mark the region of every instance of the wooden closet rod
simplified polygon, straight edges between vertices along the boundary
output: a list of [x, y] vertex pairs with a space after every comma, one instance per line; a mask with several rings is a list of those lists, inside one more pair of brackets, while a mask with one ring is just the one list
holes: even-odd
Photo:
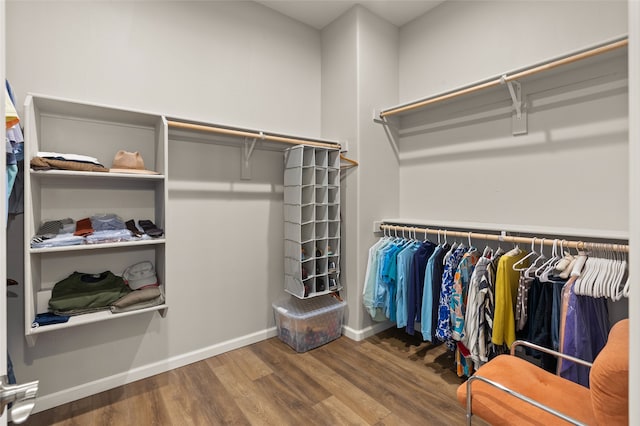
[[[435, 229], [418, 227], [381, 224], [379, 228], [383, 231], [404, 231], [425, 234], [438, 234], [449, 237], [473, 238], [494, 241], [509, 242], [527, 244], [538, 244], [542, 243], [546, 245], [552, 246], [555, 239], [532, 237], [521, 237], [505, 235], [480, 233], [474, 232], [451, 231], [443, 229]], [[562, 242], [563, 248], [585, 249], [604, 248], [618, 252], [628, 252], [630, 246], [618, 244], [606, 244], [577, 241], [569, 241], [562, 239], [556, 239]]]
[[312, 140], [287, 137], [276, 135], [267, 134], [263, 132], [258, 133], [249, 131], [232, 129], [221, 127], [212, 126], [181, 122], [168, 120], [167, 122], [170, 127], [214, 133], [240, 137], [251, 138], [294, 145], [303, 145], [334, 149], [340, 149], [341, 145], [338, 143], [320, 142]]
[[554, 60], [516, 72], [510, 75], [501, 76], [495, 79], [484, 82], [447, 93], [428, 98], [402, 106], [393, 108], [380, 112], [379, 117], [383, 118], [397, 114], [421, 108], [426, 106], [432, 104], [475, 92], [502, 84], [505, 82], [516, 80], [522, 78], [591, 57], [624, 47], [628, 45], [628, 37], [620, 40], [613, 42], [569, 56]]

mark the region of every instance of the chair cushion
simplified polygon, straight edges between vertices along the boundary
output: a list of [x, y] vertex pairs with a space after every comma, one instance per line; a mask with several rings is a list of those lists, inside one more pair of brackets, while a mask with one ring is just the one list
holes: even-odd
[[607, 343], [594, 361], [590, 374], [591, 397], [594, 413], [599, 425], [627, 425], [629, 421], [628, 413], [629, 363], [629, 320], [625, 319], [615, 324], [610, 331]]
[[[597, 424], [592, 408], [589, 389], [548, 372], [516, 356], [500, 355], [477, 370], [476, 374], [501, 384], [517, 392], [587, 424]], [[537, 425], [542, 426], [568, 424], [559, 418], [541, 410], [532, 405], [480, 381], [473, 381], [472, 386], [472, 413], [494, 425]], [[457, 396], [460, 403], [466, 407], [466, 381], [457, 389]]]

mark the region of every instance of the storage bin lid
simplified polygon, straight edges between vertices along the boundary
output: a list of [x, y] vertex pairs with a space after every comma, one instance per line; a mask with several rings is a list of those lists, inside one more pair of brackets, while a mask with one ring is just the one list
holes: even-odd
[[292, 296], [287, 299], [280, 300], [273, 303], [273, 308], [280, 313], [291, 317], [304, 318], [329, 312], [341, 309], [346, 305], [346, 302], [340, 301], [334, 297], [329, 295], [325, 295], [306, 299], [300, 299]]

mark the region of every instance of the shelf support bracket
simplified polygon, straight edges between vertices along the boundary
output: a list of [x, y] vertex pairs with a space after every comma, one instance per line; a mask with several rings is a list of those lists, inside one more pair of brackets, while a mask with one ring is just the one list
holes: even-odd
[[[257, 142], [257, 138], [255, 138], [251, 141], [245, 139], [242, 149], [242, 164], [241, 179], [246, 180], [251, 180], [251, 164], [250, 160], [255, 148]], [[261, 138], [264, 139], [264, 135], [261, 131], [260, 134]]]
[[500, 79], [500, 84], [506, 84], [512, 101], [513, 110], [512, 115], [512, 133], [514, 136], [528, 133], [527, 124], [527, 116], [525, 106], [523, 100], [521, 84], [517, 81], [507, 81], [507, 75], [502, 75]]

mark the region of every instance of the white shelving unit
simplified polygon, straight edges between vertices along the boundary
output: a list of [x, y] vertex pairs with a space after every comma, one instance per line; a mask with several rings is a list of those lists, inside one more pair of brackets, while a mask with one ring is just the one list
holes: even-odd
[[[73, 272], [100, 273], [108, 270], [119, 276], [129, 265], [146, 260], [154, 264], [161, 288], [167, 301], [165, 230], [167, 196], [167, 122], [163, 116], [38, 95], [28, 95], [25, 102], [25, 160], [29, 161], [39, 151], [80, 154], [95, 157], [108, 169], [118, 149], [142, 154], [146, 169], [158, 171], [159, 175], [65, 171], [59, 170], [41, 171], [27, 170], [25, 174], [24, 200], [25, 204], [25, 335], [32, 340], [37, 334], [74, 326], [152, 311], [166, 312], [167, 304], [125, 313], [112, 314], [108, 311], [72, 316], [67, 323], [31, 328], [36, 314], [46, 312], [51, 291], [55, 283], [67, 277]], [[115, 213], [125, 221], [132, 219], [149, 219], [165, 231], [165, 236], [155, 239], [116, 243], [94, 244], [47, 248], [30, 248], [30, 241], [43, 221], [70, 218], [77, 220], [100, 213]]]
[[285, 150], [284, 191], [285, 243], [285, 291], [299, 298], [308, 298], [325, 294], [341, 289], [340, 278], [340, 163], [339, 150], [305, 146], [298, 146]]

